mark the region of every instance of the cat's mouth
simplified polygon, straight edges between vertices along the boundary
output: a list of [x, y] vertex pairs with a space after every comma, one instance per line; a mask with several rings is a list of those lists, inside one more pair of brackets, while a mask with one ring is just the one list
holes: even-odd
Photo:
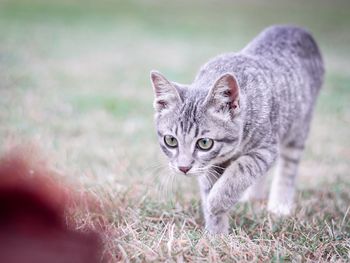
[[194, 172], [187, 172], [185, 173], [180, 171], [176, 171], [176, 174], [183, 176], [190, 177], [197, 177], [201, 175], [201, 174], [197, 172], [198, 173]]
[[169, 165], [170, 168], [175, 174], [188, 177], [197, 177], [204, 173], [204, 170], [201, 168], [193, 168], [185, 167], [187, 168], [181, 167], [174, 167], [173, 165]]

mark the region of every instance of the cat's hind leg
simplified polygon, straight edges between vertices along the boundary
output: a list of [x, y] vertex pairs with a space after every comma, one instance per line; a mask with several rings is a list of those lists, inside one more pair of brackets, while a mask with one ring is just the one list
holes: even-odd
[[295, 180], [297, 175], [299, 162], [304, 148], [304, 143], [297, 143], [296, 141], [292, 141], [285, 145], [281, 145], [280, 149], [279, 158], [277, 163], [276, 172], [273, 179], [269, 199], [268, 206], [268, 210], [273, 213], [282, 216], [289, 215], [293, 209], [295, 189]]

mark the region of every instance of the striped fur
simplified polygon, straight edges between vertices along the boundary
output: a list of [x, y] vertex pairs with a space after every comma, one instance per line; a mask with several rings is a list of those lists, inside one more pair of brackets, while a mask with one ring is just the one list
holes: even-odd
[[[161, 147], [169, 159], [171, 167], [191, 167], [187, 175], [198, 175], [207, 230], [211, 233], [228, 233], [228, 212], [250, 186], [257, 190], [263, 182], [264, 176], [278, 158], [278, 169], [272, 185], [269, 202], [270, 211], [282, 215], [290, 214], [292, 208], [294, 191], [294, 181], [297, 173], [297, 169], [306, 140], [317, 95], [322, 85], [324, 72], [322, 58], [316, 43], [310, 34], [305, 29], [289, 26], [273, 26], [266, 29], [261, 33], [239, 53], [231, 53], [220, 55], [212, 59], [201, 68], [192, 84], [182, 85], [169, 81], [157, 71], [150, 74], [155, 94], [155, 120]], [[209, 138], [214, 140], [214, 146], [208, 151], [200, 150], [196, 144], [199, 138]], [[170, 135], [177, 139], [178, 146], [174, 148], [168, 147], [163, 140], [164, 135]], [[249, 191], [254, 194], [259, 195], [258, 191]]]

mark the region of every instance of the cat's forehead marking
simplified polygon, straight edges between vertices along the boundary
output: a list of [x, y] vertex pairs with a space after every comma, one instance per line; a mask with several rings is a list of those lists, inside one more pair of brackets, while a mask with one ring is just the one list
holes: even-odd
[[201, 131], [201, 135], [205, 135], [205, 134], [210, 132], [210, 130], [206, 129], [205, 129]]
[[181, 129], [183, 133], [190, 133], [193, 128], [195, 131], [195, 136], [197, 136], [199, 132], [198, 121], [198, 114], [199, 102], [201, 101], [192, 101], [186, 100], [188, 101], [185, 101], [181, 108], [179, 112], [178, 121], [180, 124]]

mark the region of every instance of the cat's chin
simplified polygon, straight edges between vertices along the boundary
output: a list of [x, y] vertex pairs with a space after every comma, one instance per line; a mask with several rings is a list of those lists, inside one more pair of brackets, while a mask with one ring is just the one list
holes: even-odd
[[183, 175], [187, 177], [197, 177], [200, 175], [193, 173], [189, 173], [185, 174], [181, 173]]
[[175, 174], [178, 176], [193, 177], [197, 177], [201, 176], [197, 173], [193, 173], [189, 172], [191, 173], [185, 173], [187, 174], [177, 171], [175, 171]]
[[171, 165], [169, 165], [169, 169], [177, 176], [195, 177], [199, 177], [201, 175], [197, 172], [194, 172], [190, 171], [186, 173], [184, 173], [175, 168]]
[[176, 172], [176, 175], [180, 176], [191, 177], [198, 177], [199, 175], [195, 173], [185, 173], [187, 174], [180, 172]]

